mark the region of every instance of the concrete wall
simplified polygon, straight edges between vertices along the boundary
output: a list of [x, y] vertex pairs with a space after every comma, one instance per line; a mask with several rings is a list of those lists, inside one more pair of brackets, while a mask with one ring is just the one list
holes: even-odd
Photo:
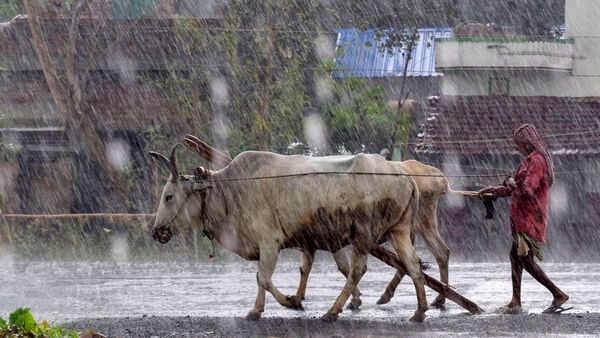
[[596, 77], [575, 77], [567, 72], [560, 72], [534, 71], [508, 71], [504, 72], [496, 71], [462, 71], [446, 72], [445, 76], [442, 78], [441, 89], [444, 95], [489, 95], [490, 78], [504, 78], [509, 80], [509, 96], [538, 96], [579, 97], [598, 96], [600, 92], [600, 78]]
[[566, 0], [565, 16], [566, 34], [575, 40], [573, 55], [573, 76], [585, 76], [600, 77], [600, 1], [588, 0]]
[[572, 69], [572, 45], [571, 40], [550, 41], [527, 41], [522, 38], [474, 37], [476, 38], [442, 39], [436, 43], [436, 70], [443, 72], [454, 69], [525, 69], [535, 68], [560, 71]]

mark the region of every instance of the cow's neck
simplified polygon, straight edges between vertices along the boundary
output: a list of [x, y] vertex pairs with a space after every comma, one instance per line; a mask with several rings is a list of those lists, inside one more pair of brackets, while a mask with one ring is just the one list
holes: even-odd
[[247, 243], [247, 239], [239, 225], [239, 219], [238, 210], [232, 210], [236, 204], [229, 200], [229, 195], [226, 186], [215, 185], [209, 201], [207, 203], [207, 218], [203, 226], [213, 239], [232, 252], [246, 259], [257, 259], [258, 253], [257, 248], [253, 245]]

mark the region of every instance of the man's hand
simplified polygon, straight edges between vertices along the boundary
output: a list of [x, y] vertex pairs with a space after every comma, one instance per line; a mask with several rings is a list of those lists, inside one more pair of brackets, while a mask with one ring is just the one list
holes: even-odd
[[513, 177], [509, 176], [507, 176], [503, 182], [503, 183], [504, 186], [508, 186], [513, 188], [517, 188], [517, 185]]
[[497, 196], [495, 192], [495, 188], [485, 188], [478, 191], [478, 197], [481, 199], [488, 198], [494, 201], [497, 199]]

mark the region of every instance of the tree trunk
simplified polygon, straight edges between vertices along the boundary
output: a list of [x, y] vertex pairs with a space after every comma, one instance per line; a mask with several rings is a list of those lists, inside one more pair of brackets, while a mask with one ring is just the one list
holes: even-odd
[[[60, 118], [64, 125], [66, 134], [69, 138], [75, 151], [75, 173], [81, 178], [77, 181], [79, 186], [74, 187], [74, 211], [81, 212], [98, 211], [93, 209], [108, 207], [101, 199], [111, 194], [112, 201], [122, 201], [125, 195], [122, 175], [103, 165], [105, 156], [103, 143], [91, 120], [85, 117], [83, 107], [86, 103], [82, 98], [80, 80], [83, 76], [77, 73], [75, 60], [76, 50], [75, 45], [79, 23], [79, 15], [81, 11], [87, 4], [88, 0], [80, 0], [73, 5], [67, 36], [62, 39], [52, 39], [60, 44], [56, 49], [65, 54], [52, 57], [41, 27], [40, 16], [46, 12], [40, 7], [40, 1], [32, 0], [24, 0], [24, 4], [32, 34], [33, 46], [36, 52], [49, 89], [53, 99], [58, 109]], [[56, 65], [63, 65], [64, 69], [59, 69]]]

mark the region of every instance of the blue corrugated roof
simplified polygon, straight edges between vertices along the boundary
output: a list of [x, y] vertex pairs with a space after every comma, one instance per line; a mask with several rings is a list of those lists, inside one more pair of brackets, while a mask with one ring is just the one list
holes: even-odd
[[[378, 38], [374, 30], [362, 31], [352, 28], [335, 30], [338, 34], [336, 45], [338, 51], [335, 62], [338, 69], [331, 75], [335, 78], [354, 77], [373, 77], [402, 76], [407, 52], [405, 48], [395, 48], [390, 52], [379, 48], [384, 38]], [[407, 71], [407, 76], [441, 76], [442, 74], [435, 71], [434, 47], [436, 38], [451, 37], [452, 28], [417, 28], [418, 38]]]

